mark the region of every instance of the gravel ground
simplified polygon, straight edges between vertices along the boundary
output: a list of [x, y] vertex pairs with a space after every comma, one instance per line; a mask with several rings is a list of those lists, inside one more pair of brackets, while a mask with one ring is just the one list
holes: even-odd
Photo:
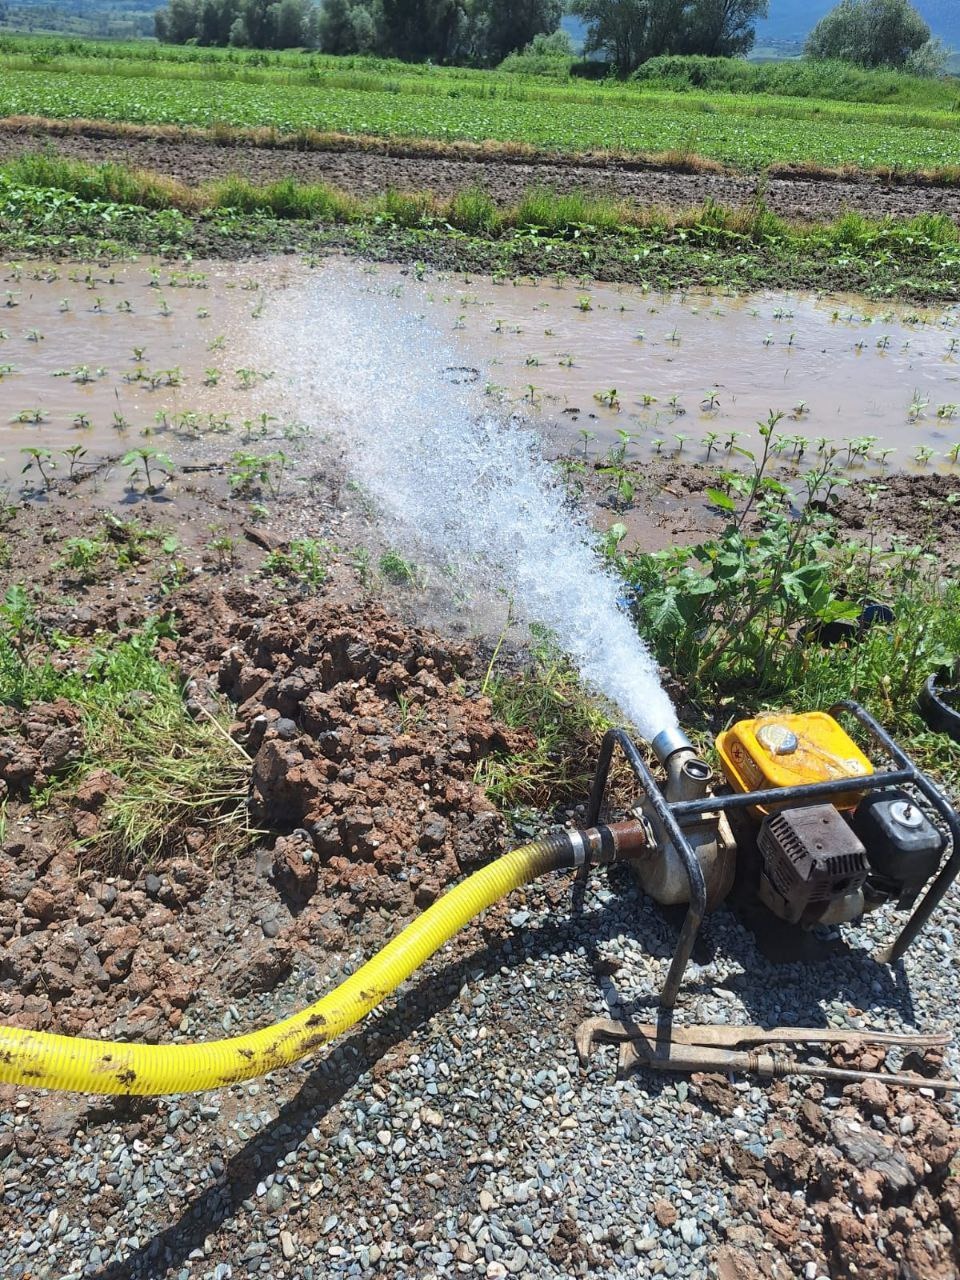
[[[216, 1280], [250, 1276], [568, 1276], [604, 1270], [630, 1276], [732, 1276], [728, 1240], [764, 1236], [762, 1215], [772, 1198], [758, 1190], [752, 1209], [739, 1201], [730, 1161], [703, 1159], [704, 1150], [765, 1158], [783, 1119], [823, 1090], [735, 1082], [732, 1109], [706, 1105], [695, 1083], [643, 1074], [616, 1082], [612, 1049], [601, 1050], [587, 1073], [579, 1067], [570, 1036], [583, 1015], [649, 1008], [668, 961], [675, 929], [620, 876], [591, 882], [579, 914], [571, 917], [569, 884], [557, 880], [520, 895], [451, 945], [361, 1030], [309, 1065], [215, 1094], [135, 1104], [17, 1095], [0, 1118], [3, 1221], [0, 1274], [13, 1280], [143, 1277]], [[959, 902], [955, 893], [902, 966], [890, 972], [858, 951], [820, 964], [771, 967], [735, 918], [724, 910], [710, 920], [682, 996], [682, 1019], [900, 1028], [939, 1026], [960, 1001], [954, 954]], [[287, 983], [268, 994], [222, 1007], [196, 1007], [180, 1029], [204, 1037], [281, 1015], [316, 997], [362, 957], [301, 954]], [[791, 1259], [775, 1237], [758, 1246], [755, 1275], [851, 1275], [822, 1269], [821, 1223], [813, 1206], [801, 1201]], [[890, 921], [882, 918], [845, 934], [854, 948], [873, 946]], [[826, 1116], [847, 1104], [838, 1093], [821, 1101]]]

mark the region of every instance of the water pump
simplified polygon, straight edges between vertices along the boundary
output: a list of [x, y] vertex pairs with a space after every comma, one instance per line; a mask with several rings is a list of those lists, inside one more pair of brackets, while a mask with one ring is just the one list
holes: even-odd
[[[663, 905], [687, 904], [686, 916], [661, 997], [661, 1006], [672, 1009], [702, 918], [736, 889], [785, 924], [802, 928], [847, 923], [885, 904], [912, 912], [893, 943], [876, 958], [889, 964], [898, 960], [912, 943], [960, 870], [960, 819], [944, 795], [864, 708], [849, 700], [825, 712], [768, 714], [736, 723], [716, 739], [722, 774], [718, 779], [679, 729], [668, 728], [654, 738], [651, 747], [664, 772], [659, 782], [625, 730], [611, 730], [604, 736], [586, 818], [591, 826], [599, 819], [614, 749], [621, 749], [641, 789], [634, 812], [653, 834], [642, 857], [631, 863], [644, 892]], [[876, 765], [838, 722], [842, 714], [857, 721], [883, 765]]]

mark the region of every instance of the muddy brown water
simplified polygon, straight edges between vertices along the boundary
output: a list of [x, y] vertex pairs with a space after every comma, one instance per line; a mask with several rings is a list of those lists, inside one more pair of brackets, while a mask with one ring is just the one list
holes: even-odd
[[237, 337], [259, 305], [259, 283], [237, 268], [189, 264], [176, 268], [147, 261], [113, 267], [7, 263], [0, 271], [0, 474], [9, 483], [44, 489], [35, 461], [22, 482], [23, 467], [31, 463], [30, 449], [50, 450], [43, 460], [44, 469], [58, 478], [92, 472], [113, 497], [121, 493], [127, 480], [135, 479], [136, 465], [124, 468], [119, 460], [131, 450], [152, 450], [191, 462], [208, 454], [224, 457], [244, 439], [262, 435], [262, 425], [250, 394], [268, 371], [244, 365]]
[[[43, 487], [35, 468], [20, 478], [31, 448], [49, 449], [59, 477], [70, 469], [69, 449], [83, 448], [80, 470], [100, 467], [98, 483], [116, 497], [129, 479], [119, 460], [129, 449], [156, 449], [187, 465], [228, 460], [235, 451], [269, 448], [301, 431], [257, 350], [257, 319], [268, 309], [287, 308], [297, 324], [296, 293], [322, 277], [325, 287], [380, 292], [400, 317], [419, 314], [448, 337], [457, 357], [445, 377], [479, 382], [498, 409], [522, 411], [539, 426], [549, 453], [584, 451], [594, 459], [625, 438], [630, 457], [672, 457], [722, 460], [758, 443], [756, 423], [782, 411], [781, 435], [803, 439], [808, 460], [824, 438], [844, 457], [869, 437], [870, 467], [889, 449], [887, 466], [954, 469], [950, 452], [960, 434], [960, 308], [932, 311], [872, 305], [858, 299], [785, 294], [660, 296], [638, 289], [564, 280], [532, 282], [432, 275], [334, 260], [313, 268], [287, 258], [247, 264], [194, 263], [173, 267], [144, 260], [114, 268], [6, 263], [0, 272], [0, 473], [8, 485]], [[299, 406], [307, 429], [323, 429], [309, 422], [309, 406]], [[784, 455], [800, 451], [795, 438]]]

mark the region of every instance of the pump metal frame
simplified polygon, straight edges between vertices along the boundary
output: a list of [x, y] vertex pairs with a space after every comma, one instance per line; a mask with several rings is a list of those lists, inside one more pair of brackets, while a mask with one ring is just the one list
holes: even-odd
[[[706, 890], [702, 868], [680, 825], [683, 820], [762, 804], [811, 803], [852, 791], [849, 777], [791, 787], [775, 788], [669, 803], [626, 730], [613, 728], [604, 735], [588, 803], [586, 826], [595, 826], [599, 819], [615, 747], [619, 746], [651, 807], [660, 836], [673, 844], [683, 864], [689, 887], [689, 905], [660, 998], [661, 1009], [672, 1010], [706, 910]], [[918, 935], [960, 871], [960, 819], [946, 797], [863, 707], [849, 699], [829, 708], [833, 717], [845, 712], [855, 718], [896, 767], [856, 779], [856, 791], [875, 791], [905, 784], [915, 787], [936, 811], [949, 832], [949, 854], [892, 945], [876, 954], [878, 962], [892, 964], [900, 959]]]

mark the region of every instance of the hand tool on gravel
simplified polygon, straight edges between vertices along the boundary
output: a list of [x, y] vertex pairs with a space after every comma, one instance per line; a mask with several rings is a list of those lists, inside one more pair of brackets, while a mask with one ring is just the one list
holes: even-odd
[[809, 1051], [820, 1046], [840, 1046], [857, 1052], [874, 1046], [910, 1049], [943, 1048], [951, 1041], [949, 1032], [903, 1034], [877, 1031], [787, 1027], [767, 1029], [749, 1025], [673, 1025], [670, 1018], [663, 1018], [659, 1024], [618, 1021], [600, 1017], [585, 1020], [576, 1031], [575, 1042], [581, 1065], [586, 1066], [597, 1040], [619, 1044], [618, 1079], [624, 1079], [637, 1069], [677, 1072], [742, 1072], [772, 1079], [795, 1075], [848, 1082], [879, 1081], [887, 1085], [948, 1091], [960, 1090], [960, 1081], [909, 1073], [876, 1072], [804, 1062], [789, 1054], [775, 1051], [774, 1046], [798, 1045]]

